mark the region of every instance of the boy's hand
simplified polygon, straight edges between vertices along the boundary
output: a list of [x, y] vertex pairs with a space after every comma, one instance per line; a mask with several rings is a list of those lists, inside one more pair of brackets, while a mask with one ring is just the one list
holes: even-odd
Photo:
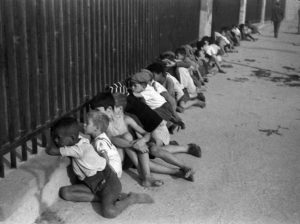
[[142, 152], [143, 153], [149, 152], [148, 148], [145, 141], [141, 139], [137, 140], [135, 140], [132, 142], [133, 148], [137, 150], [138, 151]]

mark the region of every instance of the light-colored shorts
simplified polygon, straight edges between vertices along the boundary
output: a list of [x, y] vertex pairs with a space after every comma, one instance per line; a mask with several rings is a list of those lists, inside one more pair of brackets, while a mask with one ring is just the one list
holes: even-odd
[[156, 142], [158, 140], [161, 141], [165, 144], [163, 145], [169, 145], [170, 139], [170, 135], [167, 127], [166, 125], [167, 123], [164, 119], [156, 129], [152, 131], [151, 136]]

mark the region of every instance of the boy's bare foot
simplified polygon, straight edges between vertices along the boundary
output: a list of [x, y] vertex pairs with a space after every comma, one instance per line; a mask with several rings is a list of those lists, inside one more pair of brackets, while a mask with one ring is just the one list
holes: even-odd
[[121, 201], [128, 197], [128, 194], [124, 193], [120, 193], [118, 199], [120, 201]]
[[141, 185], [145, 187], [159, 187], [163, 185], [165, 183], [161, 180], [159, 180], [152, 178], [147, 178], [147, 179], [142, 181]]
[[179, 106], [176, 108], [176, 112], [183, 113], [184, 112], [184, 108], [183, 108]]
[[154, 201], [151, 196], [147, 194], [139, 193], [130, 192], [129, 194], [128, 192], [128, 198], [130, 198], [131, 199], [133, 204], [136, 203], [134, 204], [139, 204], [148, 203], [146, 204], [154, 203]]
[[201, 158], [201, 150], [200, 146], [196, 145], [198, 144], [191, 143], [189, 144], [188, 145], [188, 154], [192, 155], [196, 157]]
[[203, 109], [204, 107], [205, 109], [206, 103], [204, 102], [199, 100], [197, 104], [194, 106], [198, 106]]
[[182, 174], [183, 178], [189, 181], [194, 182], [194, 174], [195, 172], [190, 168], [181, 168], [180, 170]]
[[226, 74], [226, 72], [224, 70], [220, 69], [219, 72], [220, 73]]

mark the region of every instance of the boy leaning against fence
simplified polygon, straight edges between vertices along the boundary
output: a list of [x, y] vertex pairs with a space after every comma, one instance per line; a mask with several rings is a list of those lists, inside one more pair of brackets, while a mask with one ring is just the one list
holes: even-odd
[[100, 156], [104, 157], [106, 160], [107, 164], [111, 166], [112, 168], [116, 173], [119, 179], [120, 177], [121, 179], [122, 171], [122, 161], [119, 153], [116, 147], [113, 145], [108, 137], [105, 132], [106, 132], [109, 124], [109, 119], [107, 115], [99, 113], [96, 111], [90, 111], [87, 115], [87, 123], [85, 126], [85, 133], [92, 136], [93, 141], [93, 145]]
[[105, 159], [98, 155], [94, 148], [90, 143], [88, 139], [79, 136], [79, 125], [75, 118], [69, 117], [64, 117], [57, 121], [51, 128], [51, 137], [52, 141], [50, 146], [45, 151], [50, 155], [57, 156], [70, 157], [72, 161], [72, 166], [73, 170], [81, 182], [81, 183], [60, 188], [60, 196], [65, 200], [77, 202], [101, 202], [101, 214], [107, 218], [113, 218], [117, 216], [130, 205], [138, 203], [153, 203], [152, 199], [149, 195], [145, 194], [130, 193], [128, 194], [121, 193], [122, 187], [120, 181], [115, 172], [111, 170], [110, 166], [107, 166]]

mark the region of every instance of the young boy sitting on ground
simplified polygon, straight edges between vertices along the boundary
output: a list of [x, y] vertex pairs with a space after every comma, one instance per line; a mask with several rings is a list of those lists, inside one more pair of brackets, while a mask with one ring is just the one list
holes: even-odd
[[121, 179], [122, 171], [122, 162], [121, 157], [116, 147], [112, 144], [110, 140], [107, 136], [105, 132], [106, 132], [109, 124], [109, 120], [108, 116], [104, 114], [98, 113], [98, 111], [90, 111], [87, 115], [87, 123], [85, 126], [85, 134], [87, 134], [91, 136], [93, 140], [93, 145], [99, 155], [106, 159], [107, 164], [111, 166], [113, 171], [115, 171], [119, 179], [120, 177]]
[[201, 41], [197, 43], [197, 47], [199, 50], [204, 52], [206, 57], [209, 59], [209, 63], [212, 64], [214, 64], [217, 68], [219, 73], [227, 73], [223, 70], [222, 69], [220, 64], [222, 60], [222, 58], [219, 54], [220, 48], [215, 44], [211, 44], [211, 38], [206, 36], [204, 37], [203, 37]]
[[94, 148], [90, 143], [88, 139], [83, 138], [79, 136], [79, 126], [75, 118], [69, 117], [64, 117], [56, 122], [51, 129], [52, 144], [45, 150], [49, 155], [62, 156], [67, 156], [71, 158], [73, 170], [77, 176], [82, 182], [78, 184], [67, 186], [60, 188], [60, 196], [65, 200], [77, 202], [101, 202], [101, 212], [104, 217], [109, 218], [113, 218], [117, 216], [130, 205], [138, 203], [153, 203], [152, 198], [146, 194], [139, 194], [135, 193], [123, 194], [121, 192], [122, 187], [120, 181], [115, 172], [112, 171], [110, 167], [106, 165], [106, 160], [98, 155]]
[[168, 127], [171, 127], [171, 134], [173, 129], [172, 127], [176, 127], [176, 125], [183, 129], [185, 128], [185, 125], [181, 119], [177, 114], [172, 107], [165, 99], [165, 98], [156, 91], [155, 91], [154, 87], [150, 86], [149, 83], [152, 79], [152, 73], [144, 70], [142, 71], [134, 74], [131, 78], [133, 95], [139, 98], [144, 101], [147, 105], [161, 116], [167, 123]]

